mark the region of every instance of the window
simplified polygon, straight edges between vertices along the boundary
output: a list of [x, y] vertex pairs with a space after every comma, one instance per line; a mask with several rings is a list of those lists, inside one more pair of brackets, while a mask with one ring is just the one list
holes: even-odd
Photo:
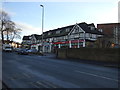
[[90, 37], [89, 33], [86, 33], [86, 38], [89, 38]]
[[98, 30], [101, 32], [103, 32], [103, 30], [101, 29]]
[[95, 30], [95, 27], [91, 26], [87, 26], [91, 29], [89, 30]]
[[60, 29], [59, 31], [56, 31], [56, 34], [59, 34], [60, 33]]
[[51, 35], [51, 32], [49, 32], [48, 35]]
[[65, 36], [65, 39], [68, 39], [68, 36]]
[[51, 41], [54, 39], [50, 38], [49, 42], [53, 42]]
[[77, 38], [79, 37], [79, 34], [75, 34], [74, 37]]
[[80, 37], [84, 38], [82, 37], [84, 37], [84, 33], [80, 33]]
[[70, 38], [74, 38], [74, 35], [70, 35]]
[[29, 37], [30, 40], [32, 37]]
[[91, 30], [95, 30], [95, 27], [91, 27]]
[[56, 40], [56, 38], [53, 39]]
[[66, 28], [66, 32], [69, 32], [71, 30], [68, 28]]
[[39, 40], [36, 41], [39, 42]]
[[92, 34], [92, 38], [94, 38], [95, 40], [96, 36], [95, 34], [94, 34]]
[[75, 26], [77, 27], [74, 27], [74, 31], [71, 33], [79, 33], [79, 27]]
[[90, 32], [89, 36], [90, 34], [90, 38], [92, 38], [92, 34]]

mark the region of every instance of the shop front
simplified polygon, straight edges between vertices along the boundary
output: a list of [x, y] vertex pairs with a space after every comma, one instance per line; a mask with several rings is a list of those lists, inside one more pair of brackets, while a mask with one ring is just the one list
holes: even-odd
[[70, 41], [56, 42], [53, 43], [54, 48], [77, 48], [84, 47], [85, 40], [70, 40]]

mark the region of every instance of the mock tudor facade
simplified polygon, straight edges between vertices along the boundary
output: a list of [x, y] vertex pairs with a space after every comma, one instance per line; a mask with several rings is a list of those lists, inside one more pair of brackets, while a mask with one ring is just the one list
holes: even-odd
[[[98, 30], [92, 22], [92, 24], [88, 24], [84, 22], [82, 23], [77, 23], [74, 25], [67, 26], [65, 27], [58, 28], [53, 30], [49, 30], [49, 31], [43, 33], [43, 39], [44, 43], [43, 44], [43, 48], [44, 52], [51, 52], [55, 50], [57, 48], [75, 48], [86, 47], [91, 46], [88, 44], [93, 43], [94, 45], [94, 43], [97, 39], [102, 37], [103, 35], [101, 31], [98, 31]], [[41, 38], [42, 40], [42, 35], [38, 35], [34, 34], [30, 36], [31, 48], [36, 48], [37, 50], [41, 50], [42, 45], [41, 42], [42, 44]], [[23, 36], [23, 42], [25, 41], [24, 38], [25, 39]]]

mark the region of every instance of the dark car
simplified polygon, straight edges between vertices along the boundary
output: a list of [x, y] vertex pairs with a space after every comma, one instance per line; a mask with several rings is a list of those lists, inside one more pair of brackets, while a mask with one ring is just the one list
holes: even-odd
[[18, 54], [27, 55], [28, 53], [27, 49], [21, 49], [17, 51]]
[[14, 50], [12, 51], [17, 52], [21, 50], [21, 48], [20, 48], [14, 48]]
[[27, 50], [28, 52], [29, 53], [33, 53], [34, 54], [38, 52], [37, 49], [31, 49]]

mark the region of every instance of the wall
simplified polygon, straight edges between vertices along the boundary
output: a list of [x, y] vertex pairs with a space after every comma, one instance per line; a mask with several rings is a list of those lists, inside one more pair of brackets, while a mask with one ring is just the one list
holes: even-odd
[[120, 55], [119, 50], [120, 52], [120, 47], [119, 49], [117, 48], [78, 48], [80, 49], [76, 48], [77, 49], [73, 48], [75, 49], [58, 49], [57, 52], [57, 57], [60, 58], [71, 58], [75, 59], [90, 60], [100, 61], [109, 62], [113, 62], [118, 63]]

